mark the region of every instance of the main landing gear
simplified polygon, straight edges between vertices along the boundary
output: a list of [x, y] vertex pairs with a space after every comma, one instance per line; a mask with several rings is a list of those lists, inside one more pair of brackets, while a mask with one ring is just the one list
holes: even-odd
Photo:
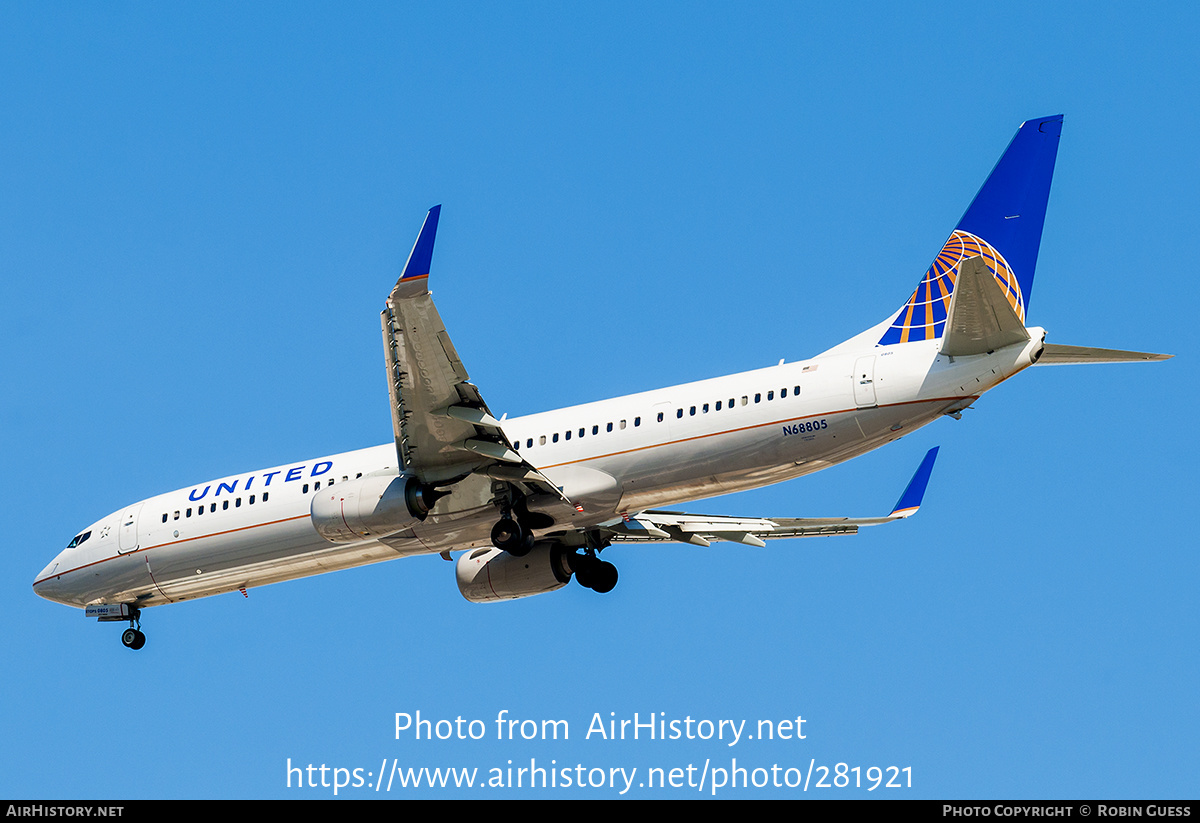
[[[589, 543], [582, 553], [578, 553], [569, 548], [559, 547], [556, 551], [564, 552], [563, 558], [576, 580], [584, 587], [599, 593], [608, 593], [614, 589], [618, 581], [618, 570], [612, 563], [600, 560], [595, 553], [607, 545], [607, 541], [602, 542], [593, 535], [589, 535]], [[535, 541], [532, 529], [523, 524], [508, 511], [503, 511], [500, 520], [492, 527], [491, 538], [493, 546], [515, 557], [524, 557], [533, 549]]]
[[592, 550], [588, 549], [586, 554], [575, 554], [570, 557], [575, 579], [584, 587], [599, 593], [606, 593], [611, 591], [618, 582], [618, 569], [613, 564], [596, 557]]
[[495, 547], [516, 557], [524, 557], [534, 546], [534, 537], [532, 531], [524, 527], [506, 512], [493, 527], [491, 533], [491, 541]]

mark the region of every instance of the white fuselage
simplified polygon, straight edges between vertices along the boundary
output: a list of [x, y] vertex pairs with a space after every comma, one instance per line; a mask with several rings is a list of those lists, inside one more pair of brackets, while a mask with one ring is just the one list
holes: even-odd
[[[1033, 362], [1041, 346], [1042, 330], [1030, 329], [1031, 341], [983, 355], [953, 358], [938, 355], [938, 340], [878, 347], [874, 329], [813, 359], [506, 420], [503, 431], [522, 457], [543, 472], [581, 511], [558, 508], [555, 528], [585, 528], [628, 513], [766, 485], [806, 474], [870, 451], [965, 405]], [[210, 481], [137, 502], [94, 523], [79, 545], [62, 551], [38, 576], [33, 586], [40, 597], [75, 606], [127, 603], [142, 607], [196, 598], [416, 554], [438, 553], [489, 545], [489, 530], [498, 517], [495, 504], [484, 498], [445, 496], [425, 521], [389, 538], [334, 545], [318, 535], [310, 520], [311, 497], [321, 488], [374, 473], [398, 473], [396, 447], [388, 444]]]

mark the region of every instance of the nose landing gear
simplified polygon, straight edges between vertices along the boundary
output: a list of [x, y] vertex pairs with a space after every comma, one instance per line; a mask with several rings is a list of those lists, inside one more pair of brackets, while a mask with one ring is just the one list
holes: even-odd
[[94, 617], [100, 622], [129, 622], [129, 628], [122, 633], [122, 644], [128, 648], [135, 650], [141, 649], [145, 644], [146, 639], [144, 634], [140, 629], [140, 609], [128, 602], [118, 604], [102, 604], [90, 605], [85, 608], [85, 617]]
[[146, 639], [144, 634], [140, 629], [140, 610], [136, 608], [130, 608], [129, 619], [130, 627], [123, 632], [121, 639], [124, 646], [133, 650], [139, 650], [145, 645]]
[[143, 632], [138, 629], [132, 627], [123, 631], [122, 638], [122, 642], [125, 646], [134, 650], [140, 649], [144, 646], [146, 638]]

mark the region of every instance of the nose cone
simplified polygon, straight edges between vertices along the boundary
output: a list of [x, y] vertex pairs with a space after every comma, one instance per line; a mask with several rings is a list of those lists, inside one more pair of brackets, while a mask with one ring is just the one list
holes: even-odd
[[83, 605], [72, 598], [66, 582], [62, 575], [68, 568], [68, 564], [64, 561], [66, 552], [62, 552], [37, 575], [33, 583], [33, 591], [39, 596], [49, 600], [67, 605], [78, 606]]

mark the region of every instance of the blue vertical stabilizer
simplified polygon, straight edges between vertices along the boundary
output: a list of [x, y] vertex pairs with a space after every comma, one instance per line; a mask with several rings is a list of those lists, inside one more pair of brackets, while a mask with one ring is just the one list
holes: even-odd
[[909, 300], [880, 340], [880, 345], [941, 338], [960, 264], [973, 257], [982, 257], [1022, 323], [1028, 306], [1062, 125], [1062, 114], [1023, 123]]

